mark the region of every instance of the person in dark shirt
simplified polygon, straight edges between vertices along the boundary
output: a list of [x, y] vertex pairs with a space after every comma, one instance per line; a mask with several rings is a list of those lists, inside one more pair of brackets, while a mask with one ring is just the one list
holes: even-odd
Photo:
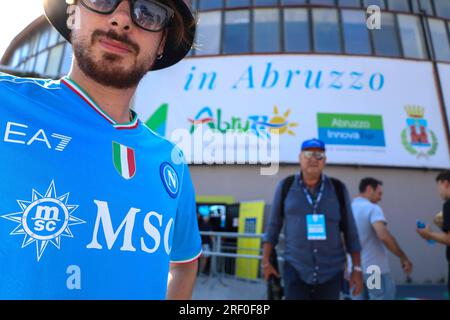
[[442, 223], [439, 224], [441, 228], [442, 232], [433, 232], [430, 227], [431, 226], [426, 225], [426, 227], [422, 229], [417, 229], [417, 231], [421, 237], [427, 240], [433, 240], [439, 243], [443, 244], [447, 246], [446, 251], [447, 260], [449, 265], [448, 268], [448, 290], [450, 295], [450, 169], [439, 174], [436, 179], [438, 187], [438, 191], [441, 198], [445, 201], [443, 206], [442, 215]]

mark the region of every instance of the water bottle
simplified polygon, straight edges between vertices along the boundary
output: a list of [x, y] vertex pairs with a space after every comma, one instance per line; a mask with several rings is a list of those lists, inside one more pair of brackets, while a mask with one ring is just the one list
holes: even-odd
[[[416, 225], [417, 223], [417, 228], [420, 229], [424, 229], [426, 225], [425, 224], [425, 223], [419, 220], [417, 220]], [[431, 245], [435, 244], [435, 240], [430, 239], [428, 240], [426, 241]]]

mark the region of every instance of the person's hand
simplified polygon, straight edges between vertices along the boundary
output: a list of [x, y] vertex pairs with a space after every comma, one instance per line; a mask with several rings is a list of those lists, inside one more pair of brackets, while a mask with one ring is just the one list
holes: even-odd
[[432, 231], [429, 225], [426, 225], [425, 228], [419, 229], [418, 227], [416, 230], [419, 235], [424, 239], [427, 240], [431, 239], [431, 233]]
[[363, 288], [363, 280], [362, 273], [358, 271], [354, 270], [353, 270], [351, 274], [349, 282], [350, 284], [350, 290], [353, 291], [352, 295], [355, 296], [359, 295], [361, 292]]
[[402, 258], [401, 261], [401, 265], [403, 270], [405, 274], [409, 275], [412, 272], [413, 266], [411, 262], [411, 261], [408, 260], [408, 258]]
[[268, 281], [271, 275], [273, 275], [277, 277], [278, 279], [280, 276], [279, 274], [273, 266], [272, 264], [268, 263], [263, 263], [262, 265], [263, 275], [265, 280]]

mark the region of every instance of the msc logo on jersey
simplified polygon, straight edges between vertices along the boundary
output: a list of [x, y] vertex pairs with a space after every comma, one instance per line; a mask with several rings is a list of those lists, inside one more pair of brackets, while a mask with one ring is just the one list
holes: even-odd
[[44, 196], [34, 189], [32, 191], [32, 197], [31, 201], [17, 200], [21, 210], [20, 212], [8, 214], [1, 217], [19, 224], [9, 235], [24, 235], [22, 246], [24, 248], [33, 243], [36, 243], [37, 260], [40, 260], [48, 244], [52, 243], [56, 248], [60, 249], [61, 237], [74, 237], [69, 227], [86, 222], [72, 215], [79, 206], [68, 204], [70, 193], [67, 193], [61, 196], [57, 196], [54, 181], [52, 181]]
[[160, 173], [163, 184], [169, 194], [172, 198], [176, 198], [178, 194], [179, 190], [179, 181], [178, 176], [176, 172], [172, 166], [168, 163], [166, 162], [161, 165], [160, 169]]

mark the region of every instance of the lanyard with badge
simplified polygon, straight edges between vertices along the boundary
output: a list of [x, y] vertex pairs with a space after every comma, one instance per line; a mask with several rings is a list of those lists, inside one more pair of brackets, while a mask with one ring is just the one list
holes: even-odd
[[322, 198], [324, 190], [325, 182], [324, 174], [322, 175], [321, 186], [318, 195], [314, 201], [309, 191], [304, 184], [302, 179], [300, 179], [300, 183], [302, 187], [303, 191], [310, 206], [312, 207], [313, 211], [311, 214], [306, 214], [307, 238], [309, 240], [327, 240], [326, 232], [325, 215], [317, 213], [318, 206]]

